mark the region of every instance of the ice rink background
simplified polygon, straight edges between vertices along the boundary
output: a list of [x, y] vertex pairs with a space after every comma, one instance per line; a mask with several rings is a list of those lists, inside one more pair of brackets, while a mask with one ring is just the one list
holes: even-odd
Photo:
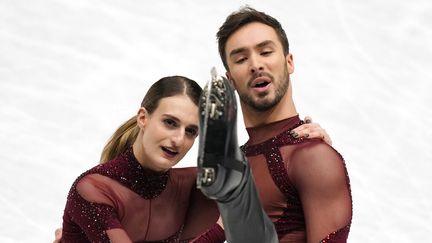
[[[0, 242], [51, 242], [55, 228], [59, 227], [68, 190], [75, 177], [97, 163], [103, 145], [116, 128], [135, 113], [149, 85], [163, 76], [178, 74], [188, 76], [203, 85], [209, 78], [210, 67], [215, 66], [222, 72], [223, 68], [218, 56], [215, 33], [228, 14], [246, 3], [279, 19], [287, 32], [296, 67], [292, 77], [295, 101], [301, 116], [310, 115], [326, 129], [334, 141], [334, 147], [344, 155], [350, 175], [354, 204], [353, 222], [349, 242], [429, 242], [432, 234], [432, 165], [432, 94], [432, 0], [395, 1], [387, 0], [271, 1], [206, 1], [68, 0], [0, 0]], [[191, 152], [178, 166], [191, 166], [195, 165], [196, 149], [195, 145]], [[240, 118], [240, 141], [245, 142], [247, 138]]]

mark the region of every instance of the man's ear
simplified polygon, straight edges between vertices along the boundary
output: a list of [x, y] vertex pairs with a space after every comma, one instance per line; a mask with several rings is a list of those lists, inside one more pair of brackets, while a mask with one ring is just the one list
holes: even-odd
[[294, 72], [294, 65], [293, 56], [290, 52], [286, 57], [287, 67], [288, 69], [288, 73], [291, 74]]
[[145, 126], [148, 118], [148, 113], [146, 109], [143, 107], [142, 107], [138, 110], [137, 115], [137, 122], [138, 128], [139, 126], [142, 130]]
[[229, 72], [227, 70], [226, 75], [227, 79], [229, 80], [235, 89], [236, 89], [236, 85]]

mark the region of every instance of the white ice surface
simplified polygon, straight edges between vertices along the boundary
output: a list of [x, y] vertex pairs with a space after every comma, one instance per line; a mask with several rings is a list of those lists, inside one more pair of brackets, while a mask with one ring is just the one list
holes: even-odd
[[[148, 86], [162, 76], [178, 74], [188, 76], [203, 85], [210, 78], [209, 69], [215, 65], [221, 73], [223, 68], [218, 56], [215, 33], [228, 14], [246, 3], [279, 19], [288, 34], [296, 68], [292, 78], [296, 105], [301, 116], [310, 115], [326, 129], [334, 141], [334, 147], [344, 155], [350, 175], [354, 204], [354, 216], [349, 242], [430, 242], [432, 231], [432, 182], [431, 178], [432, 148], [432, 70], [432, 0], [365, 0], [361, 1], [347, 0], [310, 1], [276, 0], [242, 2], [223, 0], [214, 1], [62, 0], [0, 0], [0, 242], [51, 242], [55, 228], [59, 227], [68, 190], [76, 176], [97, 163], [102, 147], [117, 126], [135, 113]], [[179, 166], [194, 166], [196, 158], [196, 145]], [[247, 136], [240, 118], [240, 141], [245, 143]]]

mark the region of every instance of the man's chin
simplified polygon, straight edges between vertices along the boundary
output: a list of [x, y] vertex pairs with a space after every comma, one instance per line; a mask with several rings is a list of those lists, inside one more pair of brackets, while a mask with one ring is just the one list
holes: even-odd
[[274, 101], [274, 100], [266, 98], [264, 99], [260, 99], [252, 103], [254, 104], [250, 105], [257, 111], [261, 111], [261, 112], [270, 110], [271, 109], [275, 106]]

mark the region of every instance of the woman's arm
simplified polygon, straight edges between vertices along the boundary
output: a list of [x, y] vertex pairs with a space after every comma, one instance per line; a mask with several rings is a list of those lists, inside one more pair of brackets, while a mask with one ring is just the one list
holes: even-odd
[[193, 180], [190, 190], [192, 190], [189, 200], [188, 211], [184, 223], [184, 228], [182, 236], [182, 239], [187, 240], [190, 242], [199, 243], [221, 243], [225, 242], [225, 238], [224, 231], [222, 227], [222, 221], [219, 214], [218, 208], [215, 201], [206, 197], [196, 186], [195, 179], [196, 181], [196, 168], [189, 170], [190, 176]]
[[221, 219], [219, 217], [218, 223], [215, 224], [205, 233], [192, 241], [194, 243], [221, 243], [225, 242], [225, 236], [223, 228]]
[[87, 239], [93, 242], [111, 242], [115, 243], [132, 242], [126, 232], [125, 232], [117, 215], [117, 211], [114, 206], [115, 205], [110, 196], [110, 190], [105, 185], [98, 180], [101, 175], [92, 174], [82, 178], [70, 192], [67, 201], [63, 225], [63, 233], [58, 237], [62, 237], [61, 242], [74, 242], [82, 240], [83, 235], [76, 232], [77, 225], [85, 235]]

